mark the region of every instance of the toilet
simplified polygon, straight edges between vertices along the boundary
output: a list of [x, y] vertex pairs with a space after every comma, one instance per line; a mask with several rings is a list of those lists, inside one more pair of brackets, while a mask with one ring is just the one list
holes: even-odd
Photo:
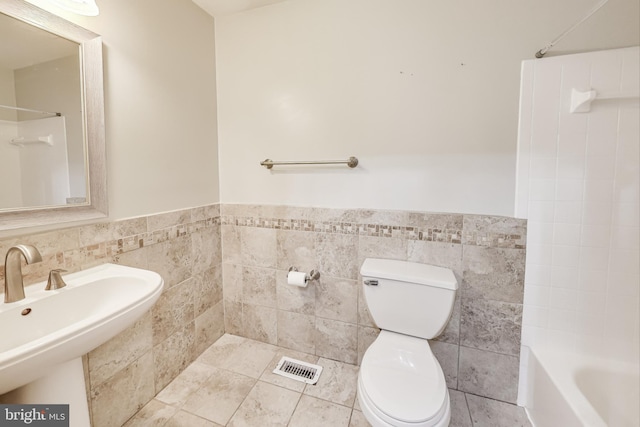
[[373, 427], [445, 427], [449, 425], [451, 412], [449, 395], [443, 371], [431, 350], [428, 340], [437, 336], [443, 331], [451, 315], [458, 285], [453, 272], [449, 269], [425, 264], [385, 259], [367, 258], [362, 265], [360, 272], [362, 277], [364, 294], [368, 308], [374, 321], [381, 331], [378, 337], [365, 352], [358, 376], [358, 400], [363, 413]]

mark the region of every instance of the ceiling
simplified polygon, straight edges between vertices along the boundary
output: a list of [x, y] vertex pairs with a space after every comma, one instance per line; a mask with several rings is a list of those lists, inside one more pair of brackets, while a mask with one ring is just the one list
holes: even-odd
[[199, 6], [212, 16], [215, 17], [228, 15], [268, 5], [281, 2], [286, 0], [193, 0], [193, 2]]
[[78, 44], [8, 16], [0, 13], [0, 68], [13, 70], [72, 55], [79, 55]]

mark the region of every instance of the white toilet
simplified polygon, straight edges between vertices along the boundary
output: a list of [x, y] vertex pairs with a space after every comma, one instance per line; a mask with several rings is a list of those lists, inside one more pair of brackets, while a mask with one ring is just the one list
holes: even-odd
[[363, 413], [373, 427], [444, 427], [449, 425], [451, 411], [448, 391], [442, 369], [433, 354], [427, 340], [438, 336], [446, 326], [452, 311], [458, 284], [452, 271], [446, 268], [401, 261], [367, 258], [361, 268], [365, 298], [372, 317], [382, 331], [363, 356], [358, 378], [358, 400]]

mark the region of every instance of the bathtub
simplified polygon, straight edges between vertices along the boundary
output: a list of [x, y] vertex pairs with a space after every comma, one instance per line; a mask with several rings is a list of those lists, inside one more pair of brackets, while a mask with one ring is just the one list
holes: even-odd
[[534, 427], [636, 427], [640, 426], [640, 378], [638, 365], [581, 355], [551, 351], [541, 351], [530, 349], [528, 357], [528, 389], [525, 409]]

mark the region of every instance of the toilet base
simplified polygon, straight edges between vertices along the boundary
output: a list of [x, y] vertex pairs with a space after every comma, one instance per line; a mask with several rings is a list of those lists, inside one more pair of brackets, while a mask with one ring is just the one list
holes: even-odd
[[357, 386], [358, 394], [358, 401], [363, 414], [372, 427], [445, 427], [449, 426], [451, 414], [450, 401], [448, 389], [446, 393], [445, 404], [441, 410], [430, 419], [421, 423], [410, 423], [399, 420], [392, 420], [388, 417], [380, 413], [379, 411], [368, 398], [366, 392], [363, 391], [360, 376], [358, 376], [358, 382]]

